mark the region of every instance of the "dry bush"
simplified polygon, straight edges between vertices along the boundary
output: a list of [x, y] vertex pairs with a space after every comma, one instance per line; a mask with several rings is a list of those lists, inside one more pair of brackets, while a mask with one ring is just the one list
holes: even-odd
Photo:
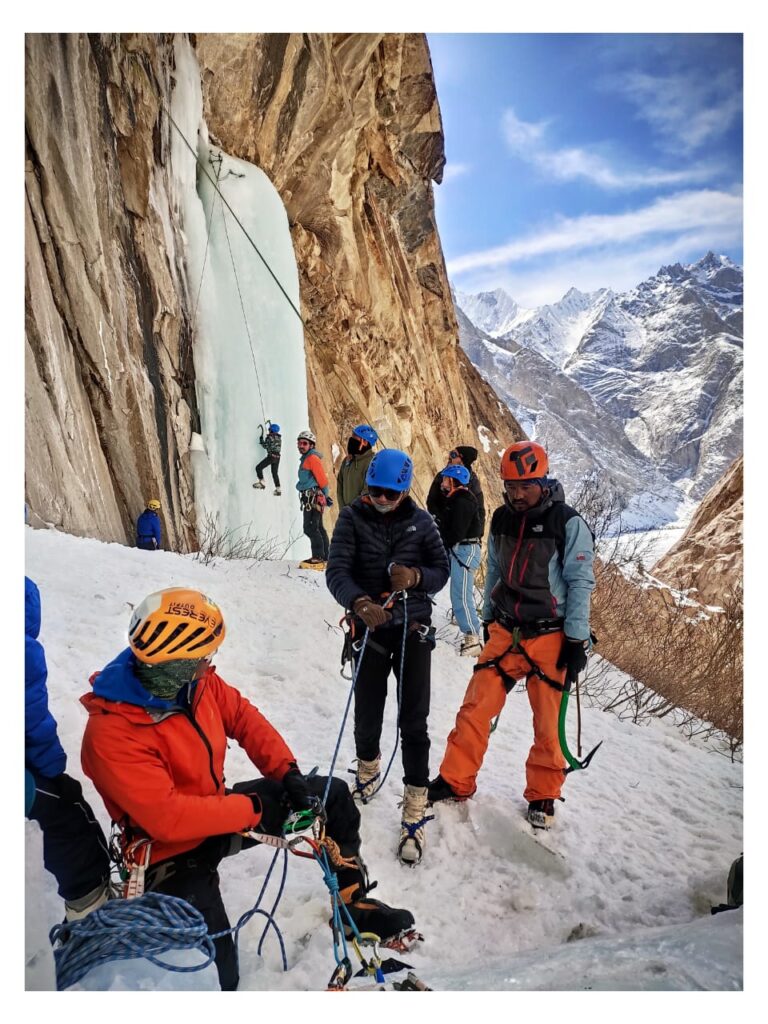
[[297, 538], [292, 536], [286, 542], [270, 535], [262, 537], [250, 533], [250, 525], [231, 528], [223, 526], [220, 521], [219, 514], [207, 511], [198, 526], [199, 547], [194, 555], [194, 559], [207, 565], [218, 559], [235, 559], [255, 562], [263, 560], [282, 559]]

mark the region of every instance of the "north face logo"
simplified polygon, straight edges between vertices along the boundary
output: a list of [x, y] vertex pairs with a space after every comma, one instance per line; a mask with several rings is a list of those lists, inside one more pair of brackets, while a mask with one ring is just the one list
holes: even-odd
[[543, 524], [541, 524], [536, 526], [532, 527], [532, 532], [542, 533], [543, 529]]
[[406, 533], [411, 532], [415, 532], [417, 528], [415, 525], [410, 525], [405, 531]]

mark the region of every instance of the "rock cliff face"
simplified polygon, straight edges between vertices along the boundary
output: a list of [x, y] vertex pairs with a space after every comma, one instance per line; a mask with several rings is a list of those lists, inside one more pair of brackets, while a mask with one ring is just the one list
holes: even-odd
[[[197, 418], [191, 348], [194, 344], [194, 288], [187, 279], [170, 158], [168, 107], [174, 81], [172, 36], [27, 36], [26, 62], [27, 204], [26, 494], [35, 522], [46, 521], [71, 532], [119, 541], [131, 539], [133, 520], [149, 494], [162, 498], [171, 548], [194, 546], [195, 520], [188, 446]], [[426, 40], [418, 35], [267, 35], [192, 36], [201, 70], [205, 117], [211, 136], [226, 152], [259, 165], [275, 184], [288, 212], [300, 278], [311, 421], [322, 449], [342, 445], [352, 425], [365, 419], [377, 427], [385, 444], [407, 448], [415, 458], [417, 497], [422, 497], [451, 444], [474, 444], [481, 450], [478, 473], [495, 491], [499, 450], [522, 435], [519, 426], [459, 351], [456, 320], [434, 217], [432, 182], [440, 182], [444, 163], [442, 130]]]
[[711, 605], [722, 605], [736, 588], [740, 587], [743, 576], [743, 553], [742, 538], [743, 516], [743, 455], [732, 464], [722, 479], [709, 490], [680, 540], [657, 562], [652, 571], [654, 575], [676, 588], [695, 588], [694, 598]]

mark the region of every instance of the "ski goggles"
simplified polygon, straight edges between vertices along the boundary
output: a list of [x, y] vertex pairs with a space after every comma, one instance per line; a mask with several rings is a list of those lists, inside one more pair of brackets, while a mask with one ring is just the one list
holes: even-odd
[[369, 485], [368, 490], [368, 494], [373, 498], [383, 497], [389, 501], [395, 501], [402, 495], [402, 491], [396, 490], [391, 488], [387, 488], [374, 485]]

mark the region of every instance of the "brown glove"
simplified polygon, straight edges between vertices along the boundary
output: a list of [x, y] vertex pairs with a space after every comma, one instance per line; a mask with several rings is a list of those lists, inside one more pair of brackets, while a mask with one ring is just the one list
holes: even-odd
[[392, 616], [391, 612], [383, 608], [366, 595], [357, 598], [353, 604], [353, 610], [365, 624], [369, 629], [373, 630], [391, 620]]
[[421, 571], [417, 568], [409, 567], [392, 563], [389, 567], [389, 574], [392, 587], [394, 591], [400, 591], [410, 589], [418, 585], [422, 577]]

